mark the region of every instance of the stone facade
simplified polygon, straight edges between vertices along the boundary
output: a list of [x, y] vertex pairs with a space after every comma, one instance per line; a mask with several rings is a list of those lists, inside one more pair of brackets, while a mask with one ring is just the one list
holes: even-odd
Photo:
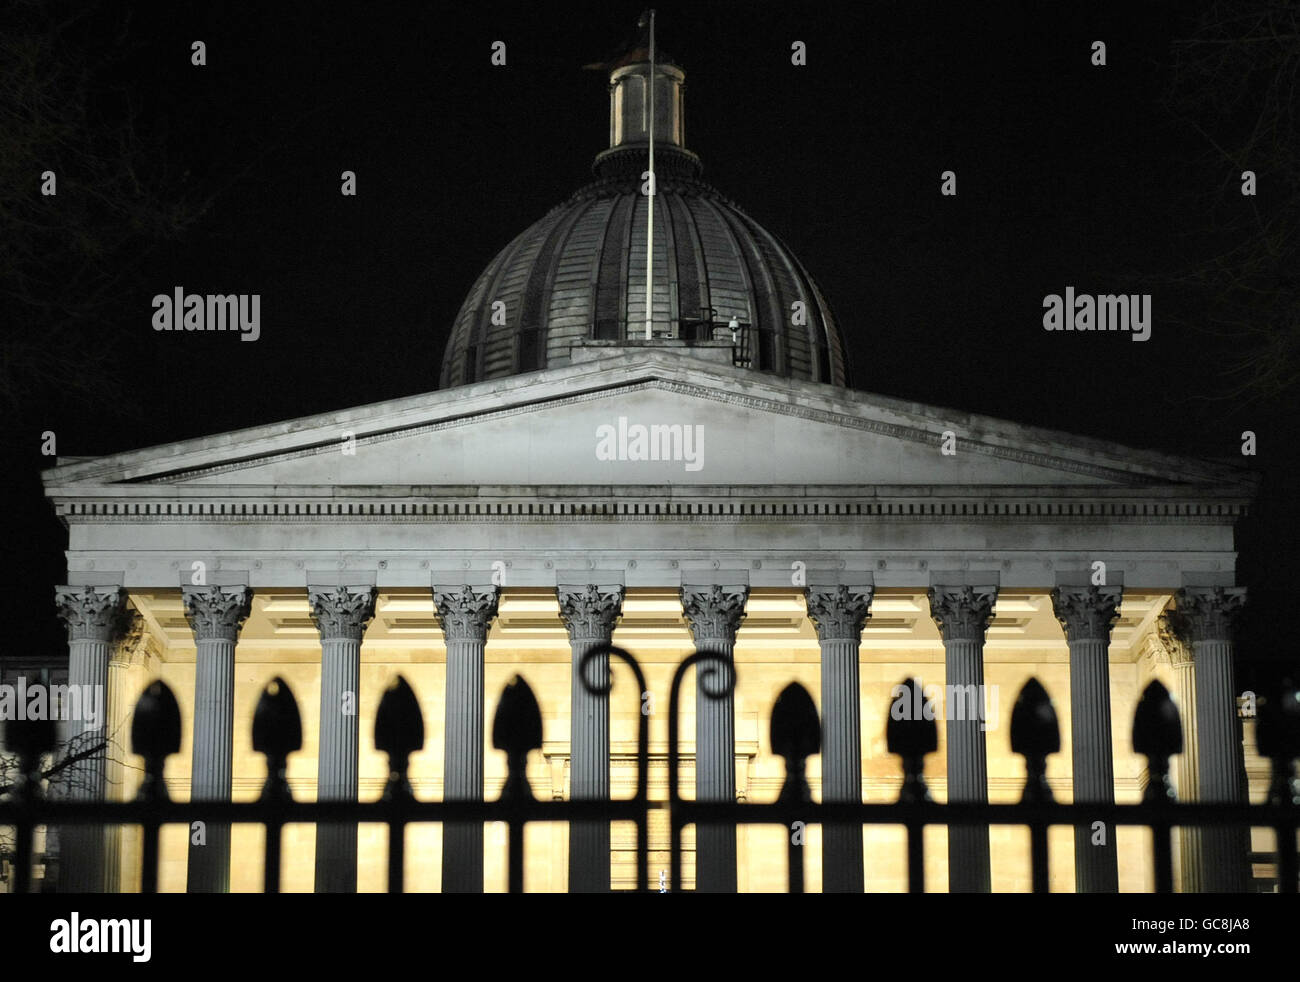
[[[607, 637], [640, 657], [657, 710], [651, 718], [652, 757], [665, 751], [668, 679], [695, 643], [725, 646], [738, 680], [726, 722], [701, 716], [688, 679], [682, 720], [687, 788], [708, 751], [710, 782], [743, 800], [774, 800], [782, 775], [765, 727], [773, 700], [790, 680], [815, 692], [833, 742], [809, 764], [813, 795], [888, 800], [897, 794], [900, 766], [883, 748], [892, 687], [902, 678], [985, 686], [985, 719], [945, 728], [926, 776], [935, 793], [1017, 799], [1024, 766], [1007, 748], [1009, 712], [1021, 684], [1036, 675], [1056, 701], [1063, 752], [1049, 759], [1047, 777], [1060, 800], [1078, 793], [1084, 770], [1118, 801], [1137, 801], [1145, 775], [1128, 739], [1134, 705], [1148, 678], [1162, 677], [1211, 753], [1178, 782], [1236, 794], [1215, 769], [1241, 747], [1229, 745], [1230, 607], [1235, 610], [1233, 526], [1254, 493], [1242, 471], [750, 371], [651, 346], [587, 351], [520, 384], [509, 379], [92, 460], [67, 461], [44, 473], [47, 494], [69, 531], [67, 599], [86, 589], [125, 597], [151, 656], [103, 661], [115, 702], [161, 675], [185, 712], [185, 748], [166, 773], [172, 796], [184, 799], [215, 778], [236, 800], [255, 797], [264, 775], [248, 733], [256, 696], [273, 676], [286, 678], [301, 709], [305, 747], [288, 762], [293, 793], [377, 797], [387, 773], [371, 734], [378, 698], [395, 673], [406, 675], [424, 709], [427, 746], [411, 760], [417, 796], [498, 794], [505, 762], [481, 740], [502, 686], [517, 672], [535, 689], [543, 712], [544, 749], [529, 762], [537, 796], [630, 795], [640, 694], [617, 663], [606, 717], [575, 724], [574, 666], [589, 645]], [[408, 889], [504, 887], [504, 843], [485, 831], [481, 869], [444, 858], [439, 828], [408, 831]], [[312, 828], [287, 829], [284, 888], [319, 888], [318, 849], [357, 851], [356, 890], [384, 888], [384, 831], [361, 828], [354, 843], [319, 844]], [[622, 416], [632, 423], [701, 427], [703, 466], [691, 471], [669, 455], [599, 459], [596, 433]], [[784, 889], [784, 836], [780, 829], [740, 828], [717, 882], [743, 890]], [[905, 878], [901, 833], [882, 828], [828, 847], [864, 868], [827, 889], [901, 889]], [[528, 890], [569, 888], [568, 830], [537, 825], [528, 829]], [[996, 828], [988, 836], [988, 868], [961, 888], [1027, 889], [1024, 835]], [[1141, 833], [1120, 829], [1094, 888], [1150, 889]], [[260, 888], [260, 830], [231, 830], [228, 889]], [[189, 864], [182, 829], [164, 832], [162, 888], [185, 889]], [[610, 886], [632, 885], [632, 828], [609, 829]], [[1052, 831], [1052, 889], [1077, 886], [1072, 831]], [[1207, 664], [1179, 688], [1167, 610], [1188, 639], [1180, 650]], [[928, 887], [949, 887], [947, 849], [929, 848]], [[809, 830], [809, 888], [822, 887], [822, 831]], [[340, 730], [328, 716], [355, 689], [355, 713]], [[134, 851], [122, 841], [120, 885], [132, 887]], [[666, 830], [652, 828], [654, 861], [666, 867]], [[191, 746], [199, 722], [216, 725], [210, 747]], [[1109, 575], [1103, 592], [1086, 588], [1101, 562]], [[666, 795], [663, 770], [652, 765], [651, 795]], [[109, 795], [133, 792], [131, 769]], [[73, 662], [89, 642], [70, 633]], [[956, 433], [956, 455], [944, 453], [946, 431]]]

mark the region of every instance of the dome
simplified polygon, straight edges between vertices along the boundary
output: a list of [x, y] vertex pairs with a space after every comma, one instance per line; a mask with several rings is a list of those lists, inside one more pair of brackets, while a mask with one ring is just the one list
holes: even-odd
[[[654, 63], [654, 195], [642, 193], [649, 167], [651, 135], [644, 126], [649, 61], [637, 50], [620, 61], [611, 75], [610, 147], [595, 158], [595, 179], [521, 233], [496, 256], [478, 278], [456, 317], [443, 359], [440, 383], [443, 388], [520, 374], [569, 363], [576, 348], [660, 346], [706, 354], [755, 371], [841, 386], [851, 384], [843, 341], [828, 304], [805, 268], [782, 242], [704, 180], [699, 159], [685, 148], [682, 103], [684, 74], [672, 63]], [[653, 237], [649, 325], [646, 317], [647, 221]]]

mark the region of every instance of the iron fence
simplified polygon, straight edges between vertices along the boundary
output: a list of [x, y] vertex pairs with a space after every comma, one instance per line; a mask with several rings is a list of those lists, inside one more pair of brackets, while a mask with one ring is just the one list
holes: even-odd
[[[737, 670], [728, 656], [698, 650], [678, 664], [670, 694], [667, 802], [651, 802], [648, 792], [649, 719], [638, 711], [636, 792], [630, 798], [604, 801], [537, 800], [524, 773], [528, 754], [542, 747], [542, 715], [530, 687], [518, 675], [503, 689], [493, 722], [492, 745], [507, 755], [507, 777], [499, 797], [491, 801], [420, 801], [408, 781], [409, 758], [424, 744], [423, 718], [414, 692], [401, 676], [383, 695], [375, 719], [375, 747], [389, 757], [389, 778], [377, 801], [296, 801], [286, 779], [287, 758], [303, 745], [297, 702], [283, 679], [275, 678], [262, 693], [252, 723], [253, 749], [266, 757], [268, 775], [258, 801], [180, 803], [170, 799], [162, 774], [166, 758], [180, 750], [182, 721], [177, 701], [163, 681], [150, 683], [136, 705], [131, 728], [132, 751], [145, 759], [145, 777], [133, 802], [49, 800], [42, 796], [39, 778], [42, 757], [54, 746], [54, 725], [44, 720], [9, 724], [6, 736], [26, 778], [11, 799], [0, 802], [0, 826], [16, 827], [16, 893], [30, 890], [33, 841], [39, 826], [139, 826], [142, 830], [142, 893], [157, 892], [160, 827], [171, 824], [189, 825], [198, 807], [208, 822], [265, 826], [264, 892], [280, 892], [283, 827], [295, 823], [381, 823], [389, 828], [387, 891], [404, 892], [405, 826], [418, 823], [506, 823], [508, 890], [521, 893], [524, 885], [524, 827], [531, 822], [626, 821], [636, 827], [636, 891], [648, 891], [648, 826], [651, 809], [666, 807], [670, 815], [670, 889], [682, 890], [682, 833], [689, 826], [793, 825], [855, 827], [883, 825], [905, 828], [908, 891], [925, 892], [925, 828], [933, 826], [1020, 826], [1029, 829], [1032, 891], [1048, 893], [1048, 827], [1109, 824], [1151, 829], [1155, 892], [1173, 892], [1172, 831], [1177, 828], [1272, 828], [1277, 838], [1278, 890], [1297, 893], [1296, 831], [1300, 823], [1300, 781], [1293, 766], [1300, 753], [1300, 702], [1292, 688], [1276, 700], [1261, 701], [1256, 739], [1262, 755], [1271, 759], [1274, 774], [1265, 804], [1177, 802], [1170, 779], [1170, 758], [1184, 750], [1181, 718], [1167, 690], [1156, 680], [1147, 687], [1135, 711], [1133, 749], [1147, 758], [1149, 780], [1141, 803], [1057, 803], [1045, 778], [1047, 756], [1060, 750], [1059, 728], [1050, 697], [1034, 678], [1025, 685], [1011, 711], [1010, 749], [1026, 759], [1026, 782], [1019, 803], [934, 802], [924, 779], [924, 758], [937, 750], [937, 724], [932, 717], [891, 714], [886, 729], [887, 750], [901, 758], [904, 779], [897, 801], [885, 803], [814, 802], [806, 776], [806, 760], [821, 750], [821, 724], [811, 695], [795, 682], [779, 695], [770, 716], [771, 748], [785, 761], [784, 785], [772, 803], [695, 801], [682, 797], [678, 696], [688, 670], [709, 699], [731, 698]], [[602, 645], [587, 652], [578, 670], [583, 685], [596, 696], [611, 696], [612, 675], [596, 686], [587, 672], [594, 660], [611, 655], [625, 663], [636, 678], [638, 706], [647, 685], [636, 659], [618, 646]], [[787, 849], [788, 889], [796, 894], [805, 891], [804, 850], [791, 835]], [[920, 682], [909, 678], [909, 698], [920, 695]]]

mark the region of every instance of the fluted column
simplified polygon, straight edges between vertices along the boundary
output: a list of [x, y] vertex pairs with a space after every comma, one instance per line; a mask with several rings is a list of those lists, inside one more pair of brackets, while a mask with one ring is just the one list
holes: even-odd
[[[571, 702], [570, 794], [573, 800], [609, 800], [610, 793], [609, 697], [588, 692], [578, 673], [583, 656], [595, 645], [609, 642], [621, 611], [624, 592], [622, 585], [602, 586], [590, 584], [583, 586], [558, 586], [557, 591], [561, 613], [570, 640], [572, 661]], [[569, 831], [569, 891], [582, 893], [607, 892], [610, 888], [610, 827], [608, 822], [573, 822]], [[588, 670], [588, 682], [602, 686], [608, 677], [608, 655], [595, 658]]]
[[[358, 722], [361, 642], [366, 627], [374, 615], [376, 592], [372, 586], [349, 587], [343, 586], [309, 587], [308, 598], [313, 620], [319, 632], [322, 646], [317, 791], [317, 801], [356, 801], [358, 796], [359, 738]], [[355, 824], [318, 823], [316, 828], [315, 891], [323, 893], [355, 893], [357, 884], [357, 828]]]
[[[120, 587], [62, 586], [56, 588], [56, 610], [67, 629], [69, 652], [69, 688], [106, 709], [111, 646], [124, 627], [126, 594]], [[61, 892], [104, 892], [106, 885], [106, 829], [92, 826], [64, 826], [60, 831], [61, 858], [60, 887]], [[77, 800], [100, 800], [104, 799], [107, 752], [103, 742], [107, 733], [103, 716], [96, 720], [89, 719], [84, 704], [78, 718], [69, 721], [69, 753], [95, 749], [90, 755], [71, 766], [65, 776], [68, 797]]]
[[[1052, 592], [1053, 609], [1066, 634], [1070, 655], [1071, 734], [1073, 802], [1114, 804], [1114, 784], [1108, 655], [1111, 628], [1117, 619], [1122, 596], [1121, 586], [1088, 586], [1058, 585]], [[1095, 844], [1091, 823], [1075, 827], [1075, 869], [1076, 893], [1118, 892], [1118, 875], [1115, 829], [1107, 827], [1102, 844]]]
[[[702, 801], [735, 802], [735, 762], [734, 695], [730, 692], [722, 699], [711, 699], [704, 694], [707, 686], [732, 688], [734, 682], [734, 644], [749, 592], [748, 585], [691, 587], [683, 585], [681, 589], [682, 606], [697, 648], [721, 655], [728, 665], [725, 671], [733, 673], [730, 677], [702, 679], [702, 672], [696, 672], [696, 799]], [[696, 891], [701, 892], [735, 892], [737, 888], [735, 827], [731, 826], [698, 826], [696, 832]]]
[[[1180, 715], [1183, 732], [1183, 752], [1172, 759], [1176, 792], [1180, 801], [1195, 801], [1199, 799], [1199, 790], [1194, 661], [1190, 647], [1178, 635], [1166, 613], [1157, 619], [1157, 647], [1163, 658], [1172, 668], [1174, 679], [1174, 696]], [[1181, 827], [1176, 830], [1178, 841], [1178, 890], [1184, 893], [1202, 892], [1200, 875], [1202, 862], [1199, 829], [1192, 827]]]
[[[191, 775], [191, 801], [230, 801], [232, 785], [233, 717], [236, 642], [239, 632], [251, 609], [251, 591], [245, 586], [183, 586], [184, 609], [196, 641], [195, 699]], [[204, 821], [203, 844], [196, 844], [194, 835], [190, 836], [187, 891], [199, 893], [223, 893], [229, 890], [230, 856], [230, 826], [206, 821], [200, 811], [192, 821]]]
[[[444, 768], [444, 801], [483, 801], [484, 739], [484, 655], [488, 629], [499, 608], [497, 587], [434, 586], [434, 599], [444, 634], [447, 655]], [[483, 891], [483, 823], [446, 823], [443, 829], [442, 892], [474, 893]]]
[[[1194, 662], [1199, 794], [1202, 801], [1240, 803], [1246, 800], [1239, 759], [1242, 753], [1238, 730], [1233, 661], [1232, 623], [1246, 600], [1244, 587], [1186, 586], [1176, 594], [1176, 608], [1168, 617], [1177, 632], [1191, 646]], [[1249, 889], [1249, 830], [1206, 827], [1200, 831], [1202, 864], [1201, 885], [1206, 892], [1243, 892]]]
[[[125, 634], [111, 649], [108, 674], [108, 688], [105, 706], [106, 738], [117, 753], [107, 761], [105, 799], [126, 800], [125, 773], [121, 757], [128, 745], [129, 724], [134, 693], [129, 689], [128, 674], [137, 651], [142, 653], [148, 644], [143, 618], [133, 610], [126, 622]], [[123, 871], [124, 843], [135, 836], [137, 828], [117, 826], [106, 829], [105, 891], [111, 893], [124, 892], [134, 871]]]
[[[822, 758], [822, 801], [862, 803], [861, 764], [859, 657], [862, 627], [868, 617], [874, 586], [851, 587], [844, 585], [824, 587], [810, 585], [806, 591], [807, 613], [817, 629], [821, 658]], [[864, 885], [863, 835], [861, 825], [827, 825], [823, 833], [823, 892], [863, 892]]]
[[[958, 695], [946, 704], [947, 778], [948, 801], [987, 802], [987, 766], [985, 736], [978, 713], [955, 712], [962, 692], [975, 692], [974, 698], [983, 700], [983, 652], [985, 636], [997, 595], [997, 585], [963, 586], [934, 585], [929, 589], [930, 612], [944, 639], [947, 691]], [[989, 838], [987, 825], [948, 827], [949, 892], [990, 892]]]

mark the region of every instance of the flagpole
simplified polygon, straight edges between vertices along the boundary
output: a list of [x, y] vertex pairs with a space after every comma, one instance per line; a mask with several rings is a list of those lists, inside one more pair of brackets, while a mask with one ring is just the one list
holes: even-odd
[[645, 340], [652, 340], [653, 240], [654, 197], [657, 190], [655, 181], [654, 158], [655, 82], [655, 39], [654, 26], [655, 12], [652, 8], [649, 12], [649, 124], [648, 129], [649, 151], [649, 183], [647, 199], [647, 251], [645, 297], [645, 321], [644, 332]]

